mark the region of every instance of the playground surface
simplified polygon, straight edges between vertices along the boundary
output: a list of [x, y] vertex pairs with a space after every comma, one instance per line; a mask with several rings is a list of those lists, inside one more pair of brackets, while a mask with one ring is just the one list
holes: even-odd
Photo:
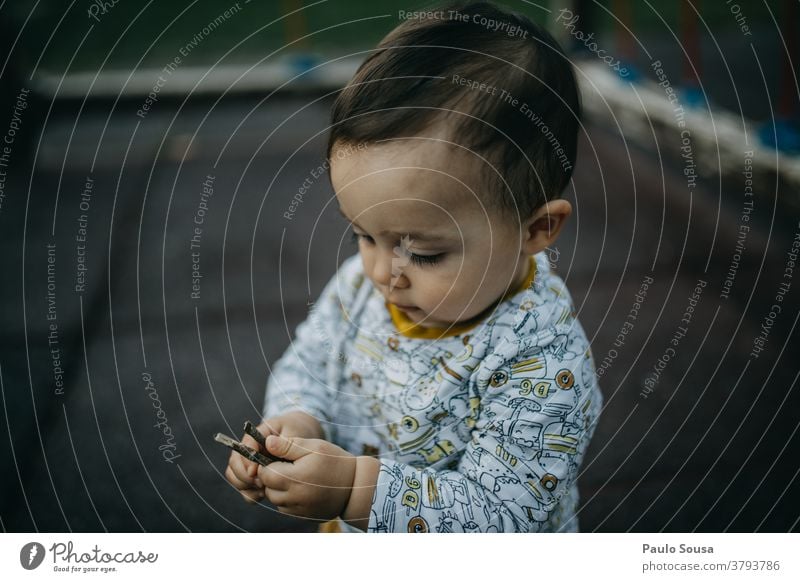
[[[3, 481], [2, 525], [10, 531], [269, 531], [314, 529], [317, 525], [282, 516], [266, 505], [247, 506], [222, 478], [228, 452], [211, 440], [215, 431], [238, 435], [243, 420], [259, 418], [269, 367], [287, 346], [296, 325], [340, 263], [353, 253], [326, 179], [314, 180], [289, 220], [285, 216], [298, 189], [322, 162], [328, 102], [288, 96], [263, 104], [244, 97], [210, 108], [208, 102], [187, 104], [176, 116], [175, 104], [161, 104], [143, 120], [135, 115], [139, 103], [92, 104], [74, 128], [77, 103], [59, 105], [34, 150], [36, 172], [14, 175], [2, 214], [3, 269], [15, 284], [4, 286], [0, 341], [5, 419], [13, 447], [3, 452], [12, 477]], [[570, 290], [599, 368], [606, 406], [579, 479], [581, 531], [786, 531], [797, 527], [797, 459], [796, 309], [769, 320], [798, 224], [776, 206], [776, 192], [758, 191], [747, 241], [732, 283], [728, 284], [740, 230], [743, 183], [703, 181], [690, 190], [680, 166], [653, 154], [658, 149], [626, 142], [613, 127], [590, 123], [582, 141], [574, 188], [567, 193], [577, 213], [549, 256]], [[53, 347], [58, 348], [63, 388], [54, 389]], [[55, 263], [56, 297], [48, 296], [50, 256]], [[79, 263], [76, 235], [85, 230], [84, 260]], [[637, 304], [635, 325], [620, 337], [624, 322]], [[782, 305], [797, 305], [797, 285], [793, 285]], [[770, 324], [767, 340], [757, 343], [766, 320]], [[56, 344], [50, 325], [56, 310]]]

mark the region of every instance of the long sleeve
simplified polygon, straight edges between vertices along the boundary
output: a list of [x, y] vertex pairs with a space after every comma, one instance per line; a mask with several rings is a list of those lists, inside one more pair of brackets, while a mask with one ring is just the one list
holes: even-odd
[[550, 327], [533, 336], [516, 336], [500, 342], [476, 370], [469, 387], [470, 396], [480, 400], [477, 416], [456, 420], [472, 427], [465, 451], [446, 468], [417, 467], [381, 457], [381, 469], [372, 505], [368, 532], [478, 531], [515, 532], [557, 531], [561, 525], [561, 501], [574, 503], [577, 495], [576, 478], [581, 461], [593, 432], [602, 402], [591, 356], [585, 337], [577, 322], [569, 318], [575, 329], [565, 323]]
[[330, 365], [337, 357], [338, 341], [343, 329], [344, 315], [355, 292], [363, 279], [354, 275], [360, 260], [357, 255], [346, 260], [324, 288], [317, 302], [312, 305], [308, 317], [296, 327], [294, 338], [283, 354], [272, 367], [267, 385], [263, 416], [268, 418], [294, 410], [300, 410], [316, 418], [320, 423], [326, 440], [331, 440], [333, 427], [331, 415], [336, 388], [332, 383]]

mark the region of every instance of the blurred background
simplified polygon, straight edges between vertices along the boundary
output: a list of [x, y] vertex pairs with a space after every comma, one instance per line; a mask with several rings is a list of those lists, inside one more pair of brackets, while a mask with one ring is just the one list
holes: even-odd
[[[269, 367], [285, 350], [297, 325], [341, 262], [356, 252], [338, 215], [329, 181], [311, 174], [323, 161], [329, 106], [371, 48], [409, 12], [437, 6], [416, 1], [215, 1], [44, 0], [0, 3], [0, 400], [1, 524], [3, 531], [311, 531], [318, 525], [280, 515], [268, 505], [247, 506], [223, 479], [228, 453], [210, 438], [217, 431], [239, 436], [244, 419], [259, 419]], [[572, 54], [587, 110], [574, 182], [565, 194], [577, 212], [549, 256], [571, 292], [592, 348], [605, 398], [605, 409], [579, 478], [581, 531], [797, 531], [800, 520], [800, 455], [797, 340], [800, 226], [800, 114], [797, 49], [800, 15], [798, 1], [543, 1], [502, 3], [547, 27]]]

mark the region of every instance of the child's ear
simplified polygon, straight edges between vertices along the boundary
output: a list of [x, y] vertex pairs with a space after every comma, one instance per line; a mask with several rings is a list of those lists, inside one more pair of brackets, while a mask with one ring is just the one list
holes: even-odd
[[554, 243], [566, 221], [573, 211], [571, 205], [568, 201], [561, 199], [555, 199], [541, 206], [523, 225], [523, 249], [525, 253], [531, 255], [540, 252]]

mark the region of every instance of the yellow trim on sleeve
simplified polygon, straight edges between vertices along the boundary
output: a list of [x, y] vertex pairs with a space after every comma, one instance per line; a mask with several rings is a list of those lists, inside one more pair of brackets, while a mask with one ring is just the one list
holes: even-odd
[[524, 281], [517, 287], [509, 290], [500, 298], [479, 314], [463, 322], [445, 327], [426, 327], [418, 324], [412, 320], [402, 311], [394, 305], [387, 302], [386, 306], [391, 316], [392, 321], [400, 334], [407, 337], [419, 339], [437, 339], [459, 335], [477, 326], [501, 302], [530, 287], [534, 280], [537, 272], [536, 262], [532, 254], [529, 258], [529, 271]]
[[343, 533], [343, 532], [339, 518], [333, 520], [321, 523], [318, 527], [318, 533]]

